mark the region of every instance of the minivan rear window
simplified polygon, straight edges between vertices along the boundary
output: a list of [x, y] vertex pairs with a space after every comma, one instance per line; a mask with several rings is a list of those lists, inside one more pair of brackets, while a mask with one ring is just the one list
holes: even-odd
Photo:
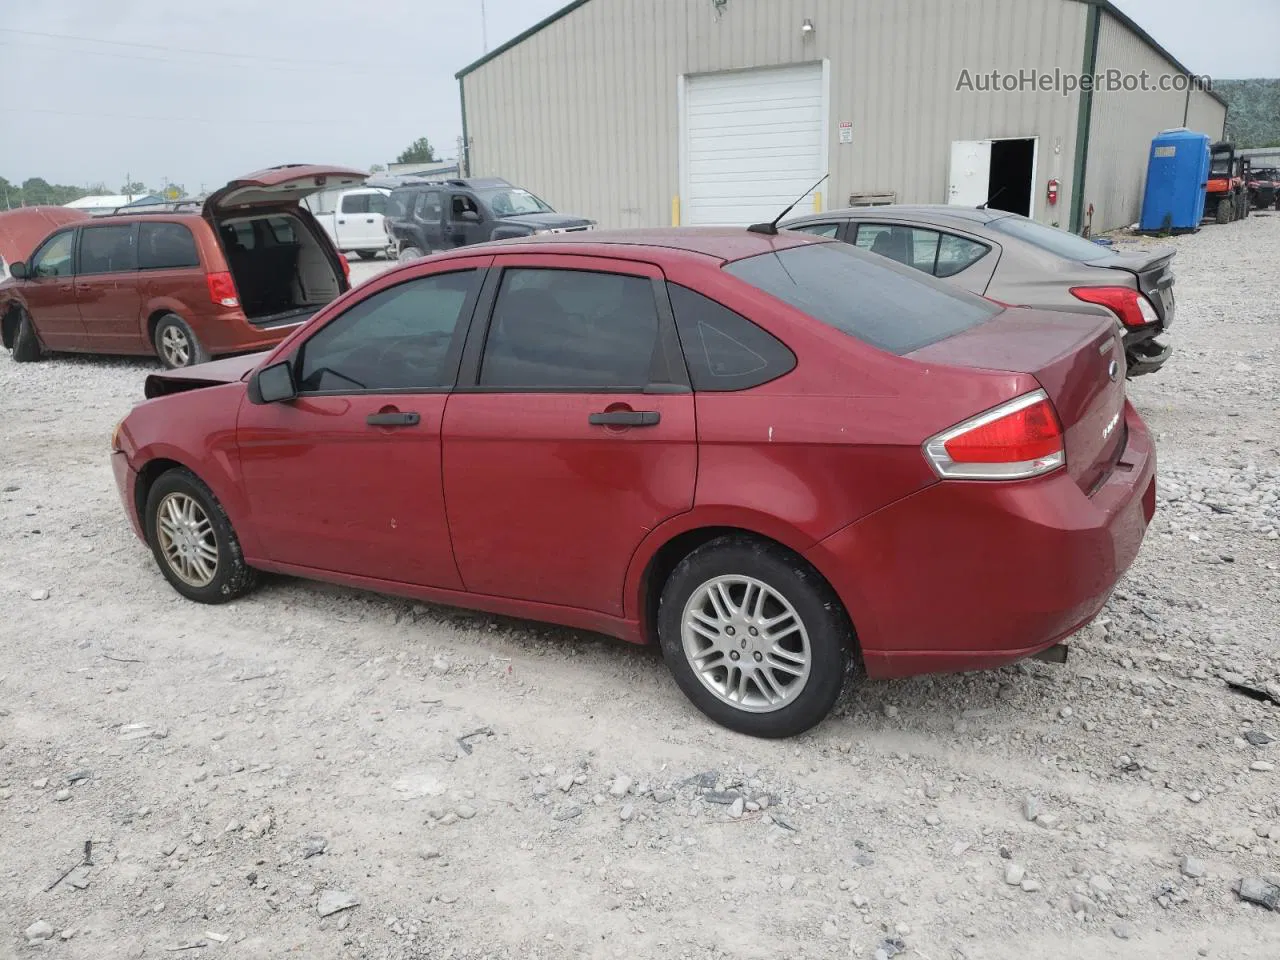
[[1001, 217], [990, 222], [988, 228], [1025, 241], [1041, 249], [1076, 262], [1087, 262], [1116, 256], [1115, 252], [1084, 238], [1060, 229], [1049, 227], [1032, 220], [1018, 216]]
[[878, 256], [869, 255], [847, 244], [833, 242], [798, 246], [727, 263], [724, 271], [841, 331], [889, 353], [904, 354], [955, 335], [989, 320], [1002, 311], [996, 304]]

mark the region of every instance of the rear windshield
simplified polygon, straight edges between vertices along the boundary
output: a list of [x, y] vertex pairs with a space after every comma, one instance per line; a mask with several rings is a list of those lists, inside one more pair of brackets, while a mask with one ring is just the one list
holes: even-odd
[[849, 245], [836, 242], [798, 246], [725, 264], [725, 271], [825, 323], [878, 348], [902, 355], [955, 335], [980, 324], [1002, 311], [993, 303], [878, 256], [866, 254]]
[[1080, 236], [1055, 228], [1049, 227], [1023, 217], [1011, 216], [992, 221], [987, 225], [991, 229], [1025, 241], [1039, 248], [1075, 262], [1086, 262], [1113, 256], [1114, 252]]

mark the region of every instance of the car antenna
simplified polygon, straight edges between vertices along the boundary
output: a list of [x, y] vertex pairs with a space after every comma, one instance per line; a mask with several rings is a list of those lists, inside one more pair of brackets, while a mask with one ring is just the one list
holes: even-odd
[[793, 208], [810, 193], [828, 179], [830, 173], [826, 173], [811, 187], [786, 208], [771, 222], [754, 224], [748, 227], [748, 231], [771, 236], [778, 233], [777, 224], [790, 213]]
[[1001, 196], [1006, 190], [1008, 186], [1003, 186], [992, 195], [985, 201], [976, 208], [980, 210], [986, 210], [993, 201]]

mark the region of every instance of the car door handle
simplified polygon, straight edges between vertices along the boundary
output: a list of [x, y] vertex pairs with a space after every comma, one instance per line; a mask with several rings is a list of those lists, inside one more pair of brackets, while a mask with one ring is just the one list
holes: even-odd
[[376, 221], [372, 218], [368, 218], [365, 222], [371, 224], [375, 222]]
[[594, 425], [619, 426], [633, 426], [637, 427], [657, 425], [660, 421], [660, 411], [635, 411], [625, 410], [591, 413], [589, 417], [589, 424]]
[[345, 224], [347, 220], [343, 219], [339, 219], [338, 218], [337, 223], [341, 224]]
[[367, 415], [366, 423], [371, 426], [413, 426], [420, 423], [420, 415], [415, 412], [381, 412]]

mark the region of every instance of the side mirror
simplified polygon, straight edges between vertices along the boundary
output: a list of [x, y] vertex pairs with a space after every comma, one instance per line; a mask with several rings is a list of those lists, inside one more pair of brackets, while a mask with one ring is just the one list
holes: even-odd
[[9, 265], [9, 273], [12, 278], [20, 280], [27, 279], [29, 275], [26, 264], [20, 260]]
[[297, 389], [289, 361], [282, 361], [262, 369], [253, 375], [250, 387], [250, 399], [254, 402], [262, 404], [274, 403], [294, 399], [297, 395]]
[[460, 222], [475, 223], [479, 223], [481, 220], [480, 215], [474, 211], [467, 210], [460, 213], [459, 218]]

